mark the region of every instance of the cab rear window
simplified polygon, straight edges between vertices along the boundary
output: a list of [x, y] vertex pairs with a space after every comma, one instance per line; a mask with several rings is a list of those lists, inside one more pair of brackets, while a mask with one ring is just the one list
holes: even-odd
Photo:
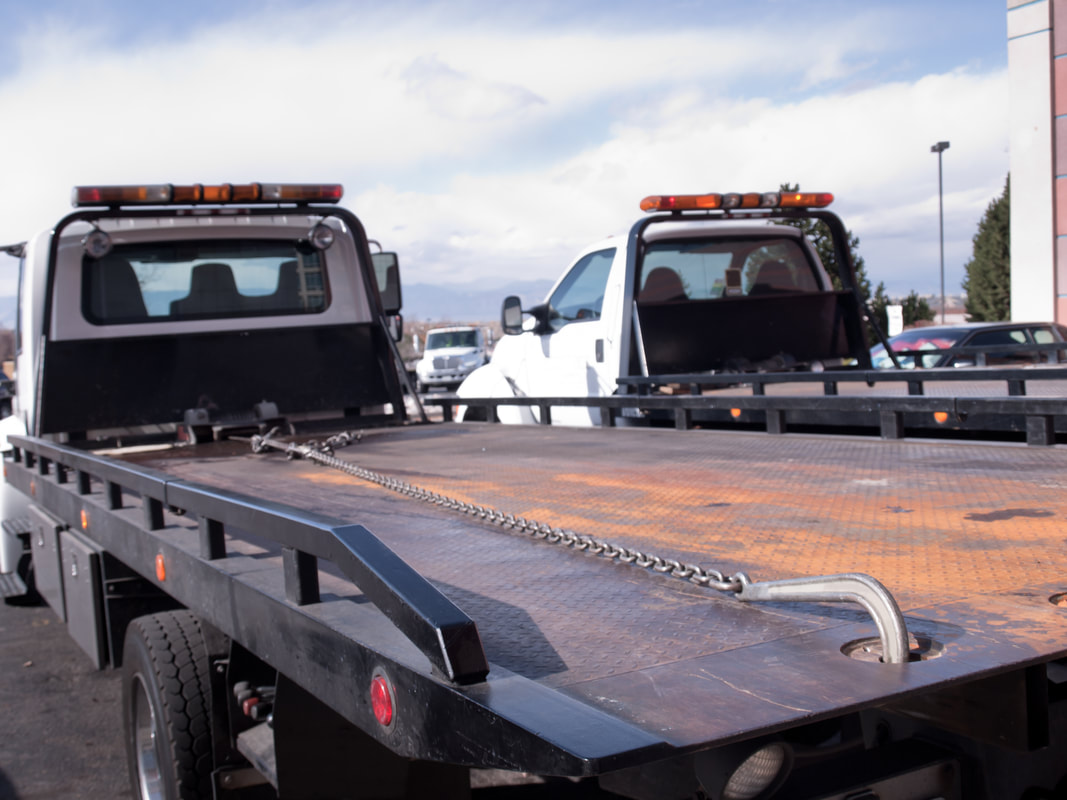
[[213, 318], [321, 313], [328, 305], [328, 288], [321, 253], [303, 243], [281, 240], [209, 240], [120, 245], [99, 260], [84, 256], [82, 267], [82, 307], [85, 318], [92, 324], [117, 324]]
[[638, 298], [640, 302], [651, 302], [713, 299], [731, 296], [751, 296], [820, 291], [819, 283], [813, 267], [799, 244], [793, 239], [771, 239], [765, 237], [758, 239], [673, 240], [648, 244], [645, 254]]

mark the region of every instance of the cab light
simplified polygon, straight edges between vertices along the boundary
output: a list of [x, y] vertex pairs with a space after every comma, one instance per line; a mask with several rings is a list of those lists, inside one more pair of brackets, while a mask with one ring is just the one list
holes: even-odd
[[161, 582], [165, 581], [167, 576], [164, 556], [160, 552], [155, 559], [155, 570], [157, 579]]
[[786, 208], [820, 208], [828, 206], [833, 202], [834, 196], [830, 193], [802, 193], [794, 192], [792, 193], [783, 193], [781, 197], [781, 207]]
[[229, 184], [222, 184], [218, 185], [210, 185], [202, 187], [203, 193], [202, 202], [216, 204], [229, 202], [232, 197], [232, 186]]
[[171, 187], [168, 183], [161, 185], [74, 187], [71, 205], [78, 206], [157, 204], [161, 204], [169, 202], [171, 198]]
[[268, 202], [338, 202], [343, 194], [343, 188], [340, 184], [324, 185], [284, 184], [262, 184], [262, 200]]
[[322, 223], [318, 223], [309, 231], [308, 238], [309, 242], [315, 249], [322, 250], [328, 249], [334, 242], [334, 232], [332, 228]]
[[313, 202], [336, 203], [343, 197], [343, 187], [339, 184], [232, 184], [205, 184], [178, 185], [84, 186], [73, 188], [72, 203], [75, 207], [88, 206], [225, 204], [230, 203], [309, 203]]
[[720, 207], [722, 202], [722, 196], [718, 194], [705, 194], [703, 195], [655, 195], [644, 198], [641, 202], [640, 206], [643, 211], [675, 211], [709, 209], [715, 209]]
[[712, 193], [701, 195], [655, 195], [644, 198], [639, 206], [645, 212], [666, 211], [677, 211], [711, 209], [722, 209], [819, 208], [827, 206], [833, 201], [833, 195], [829, 193], [812, 193], [751, 192], [747, 193]]
[[82, 242], [84, 250], [89, 257], [95, 259], [100, 259], [107, 255], [112, 249], [112, 242], [110, 237], [106, 232], [95, 228], [83, 238]]
[[235, 185], [231, 186], [231, 201], [236, 203], [253, 202], [258, 202], [261, 198], [262, 190], [261, 185], [257, 183], [251, 184]]

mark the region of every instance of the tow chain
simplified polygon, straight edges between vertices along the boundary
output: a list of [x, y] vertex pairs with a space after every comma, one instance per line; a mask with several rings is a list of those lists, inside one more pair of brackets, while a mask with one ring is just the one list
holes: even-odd
[[252, 451], [257, 454], [272, 450], [284, 452], [288, 459], [300, 458], [336, 469], [399, 494], [457, 512], [551, 543], [684, 580], [705, 587], [724, 592], [739, 593], [751, 582], [744, 573], [736, 573], [728, 577], [718, 570], [687, 564], [611, 543], [567, 529], [556, 527], [492, 508], [456, 499], [359, 466], [334, 456], [334, 450], [362, 440], [362, 433], [341, 432], [322, 441], [311, 440], [302, 445], [273, 439], [279, 428], [274, 428], [265, 435], [254, 435], [251, 439]]

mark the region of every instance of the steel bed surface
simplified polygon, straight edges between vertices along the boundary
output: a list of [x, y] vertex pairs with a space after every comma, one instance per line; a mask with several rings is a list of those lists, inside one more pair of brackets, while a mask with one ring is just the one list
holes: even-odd
[[770, 730], [911, 694], [935, 684], [974, 679], [1067, 654], [1067, 610], [1048, 599], [1067, 588], [1067, 553], [1061, 545], [1067, 508], [1067, 448], [868, 440], [840, 437], [446, 424], [364, 432], [363, 441], [336, 452], [339, 458], [440, 493], [662, 556], [763, 580], [848, 572], [870, 573], [895, 593], [912, 633], [936, 641], [941, 656], [921, 663], [889, 665], [852, 660], [840, 652], [846, 644], [873, 635], [873, 622], [859, 611], [820, 604], [743, 605], [733, 597], [635, 567], [576, 552], [390, 492], [335, 470], [276, 454], [253, 455], [237, 441], [125, 457], [173, 476], [304, 508], [365, 526], [476, 621], [492, 666], [550, 687], [648, 731], [676, 747], [690, 747]]

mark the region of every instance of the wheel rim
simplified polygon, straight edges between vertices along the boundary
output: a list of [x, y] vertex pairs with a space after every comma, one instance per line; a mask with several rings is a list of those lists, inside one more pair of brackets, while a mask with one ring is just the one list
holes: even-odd
[[139, 675], [134, 680], [133, 696], [134, 743], [137, 763], [139, 789], [142, 800], [163, 800], [164, 796], [157, 749], [157, 729], [155, 716], [143, 681]]

